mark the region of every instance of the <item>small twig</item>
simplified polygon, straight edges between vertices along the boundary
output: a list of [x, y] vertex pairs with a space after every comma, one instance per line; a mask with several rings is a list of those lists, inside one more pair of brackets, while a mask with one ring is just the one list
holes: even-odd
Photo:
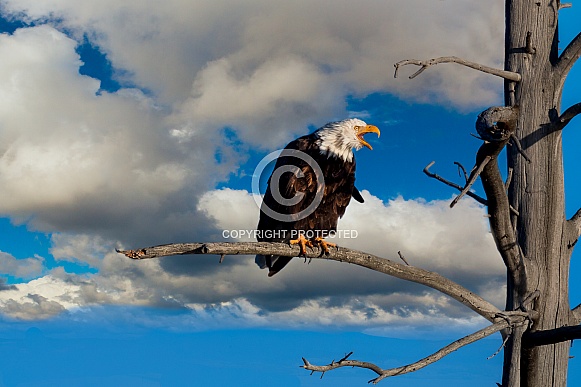
[[535, 54], [536, 52], [536, 48], [532, 46], [532, 32], [528, 31], [526, 37], [525, 51], [529, 54]]
[[[462, 191], [463, 187], [459, 185], [449, 181], [434, 173], [433, 173], [428, 169], [435, 164], [434, 160], [425, 167], [423, 171], [426, 175], [439, 181], [445, 184], [458, 190], [458, 191]], [[466, 193], [466, 194], [487, 207], [487, 200], [470, 191]]]
[[409, 264], [401, 252], [402, 251], [398, 251], [398, 254], [401, 260], [408, 266], [409, 266]]
[[512, 205], [509, 205], [509, 208], [512, 214], [517, 215], [515, 216], [520, 216], [520, 215], [519, 211], [515, 209]]
[[512, 141], [512, 142], [516, 147], [518, 151], [528, 163], [531, 163], [531, 160], [523, 149], [519, 140], [513, 132], [510, 137]]
[[454, 207], [463, 196], [468, 193], [470, 189], [484, 169], [484, 168], [493, 157], [486, 156], [477, 168], [472, 172], [468, 182], [459, 195], [454, 199], [450, 205], [450, 208]]
[[412, 79], [419, 75], [429, 67], [435, 65], [442, 63], [456, 63], [485, 73], [494, 75], [512, 81], [517, 82], [521, 82], [521, 75], [517, 73], [509, 71], [497, 69], [463, 59], [453, 56], [446, 57], [442, 57], [426, 60], [402, 60], [394, 65], [395, 69], [394, 78], [397, 78], [398, 72], [400, 67], [408, 65], [413, 65], [420, 66], [420, 69], [408, 78]]
[[340, 362], [347, 360], [353, 353], [353, 351], [352, 351], [347, 354], [341, 359], [340, 359], [339, 363]]
[[508, 174], [507, 178], [505, 182], [505, 188], [507, 191], [511, 183], [513, 175], [513, 169], [514, 168], [510, 167], [508, 169]]
[[492, 356], [487, 357], [487, 360], [489, 360], [493, 358], [500, 353], [501, 350], [505, 347], [507, 342], [510, 337], [510, 335], [506, 335], [506, 336], [503, 341], [503, 342], [496, 352], [491, 355]]
[[454, 164], [458, 166], [458, 171], [460, 175], [460, 171], [462, 172], [466, 183], [468, 180], [468, 175], [465, 168], [464, 167], [461, 163], [455, 161]]
[[540, 295], [540, 291], [537, 289], [526, 297], [525, 298], [521, 303], [520, 305], [520, 309], [524, 312], [528, 312], [528, 308], [529, 304], [535, 301]]
[[222, 263], [225, 257], [225, 254], [221, 254], [220, 256], [219, 263]]

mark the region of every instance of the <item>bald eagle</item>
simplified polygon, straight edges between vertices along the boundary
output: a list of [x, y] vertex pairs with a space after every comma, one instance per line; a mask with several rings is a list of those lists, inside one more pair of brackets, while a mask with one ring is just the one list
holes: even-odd
[[[364, 140], [363, 135], [367, 133], [376, 133], [379, 137], [380, 131], [376, 126], [370, 125], [359, 119], [352, 118], [341, 121], [328, 123], [314, 132], [290, 142], [279, 155], [262, 202], [257, 235], [257, 241], [281, 242], [300, 245], [300, 256], [306, 256], [306, 247], [320, 246], [322, 253], [329, 254], [328, 248], [335, 245], [323, 240], [337, 229], [338, 219], [343, 216], [352, 197], [363, 204], [363, 198], [355, 186], [355, 161], [353, 149], [358, 150], [364, 146], [372, 149], [371, 145]], [[272, 255], [256, 255], [256, 262], [259, 267], [269, 269], [268, 277], [272, 276], [285, 267], [291, 258]]]

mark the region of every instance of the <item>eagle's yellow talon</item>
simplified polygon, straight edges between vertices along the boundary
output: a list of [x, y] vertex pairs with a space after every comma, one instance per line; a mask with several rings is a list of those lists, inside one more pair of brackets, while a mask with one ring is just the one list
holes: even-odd
[[306, 259], [306, 247], [314, 248], [313, 247], [313, 243], [305, 238], [303, 234], [299, 234], [298, 238], [293, 240], [290, 240], [289, 243], [291, 245], [296, 245], [298, 244], [300, 248], [299, 257], [305, 257]]
[[324, 254], [327, 256], [331, 255], [330, 254], [329, 247], [334, 247], [338, 248], [336, 244], [329, 242], [325, 241], [324, 239], [320, 237], [316, 237], [313, 242], [321, 248], [321, 252], [320, 257]]

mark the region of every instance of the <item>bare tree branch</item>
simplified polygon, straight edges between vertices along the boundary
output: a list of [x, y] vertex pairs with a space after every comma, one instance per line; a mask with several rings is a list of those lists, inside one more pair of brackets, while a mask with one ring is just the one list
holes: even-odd
[[[460, 285], [436, 273], [412, 266], [408, 266], [390, 261], [390, 260], [354, 250], [340, 247], [331, 250], [329, 256], [319, 256], [317, 249], [307, 252], [307, 258], [326, 259], [354, 264], [405, 280], [425, 285], [441, 292], [455, 299], [490, 321], [494, 320], [495, 316], [501, 311], [492, 304]], [[198, 243], [170, 244], [124, 251], [118, 250], [116, 251], [132, 259], [143, 259], [174, 255], [204, 254], [217, 255], [252, 255], [257, 254], [295, 257], [299, 255], [299, 247], [281, 243], [259, 242], [222, 242], [218, 243]]]
[[509, 71], [497, 69], [463, 59], [453, 56], [449, 56], [447, 57], [442, 57], [426, 60], [403, 60], [394, 64], [395, 70], [394, 77], [397, 78], [399, 68], [406, 65], [413, 65], [420, 66], [420, 69], [408, 78], [413, 79], [429, 67], [435, 65], [442, 63], [456, 63], [485, 73], [494, 75], [511, 81], [518, 82], [521, 80], [521, 75], [517, 73]]
[[[425, 167], [423, 171], [427, 176], [435, 179], [439, 181], [460, 191], [464, 191], [466, 187], [463, 187], [455, 183], [451, 182], [444, 178], [430, 171], [430, 167], [434, 165], [436, 161], [433, 161]], [[478, 202], [486, 206], [488, 205], [487, 200], [472, 192], [468, 190], [463, 193], [472, 198]], [[519, 212], [511, 206], [509, 206], [510, 210], [514, 215], [518, 216]], [[507, 187], [510, 182], [510, 179], [512, 175], [512, 171], [510, 169], [509, 178], [505, 184]], [[461, 166], [456, 161], [455, 164]], [[468, 178], [466, 178], [466, 179], [468, 183]]]
[[[525, 331], [526, 327], [525, 325], [519, 325], [514, 327], [505, 347], [505, 358], [503, 374], [502, 387], [521, 387], [521, 373], [522, 337]], [[507, 357], [511, 360], [506, 361]]]
[[573, 228], [573, 232], [576, 237], [575, 239], [581, 237], [581, 209], [579, 209], [568, 222]]
[[476, 165], [481, 165], [486, 160], [480, 176], [487, 200], [491, 230], [498, 249], [514, 283], [524, 292], [524, 282], [523, 273], [519, 269], [521, 265], [521, 251], [516, 239], [516, 236], [510, 216], [511, 212], [518, 214], [517, 210], [512, 208], [509, 202], [505, 184], [499, 170], [497, 157], [505, 146], [511, 140], [516, 129], [516, 123], [519, 111], [516, 107], [493, 107], [486, 110], [479, 115], [476, 124], [477, 132], [487, 140], [479, 149], [476, 156]]
[[[511, 275], [519, 274], [520, 260], [520, 250], [518, 246], [510, 217], [511, 208], [509, 202], [498, 166], [497, 158], [493, 158], [486, 166], [481, 175], [482, 184], [487, 196], [491, 230], [498, 249]], [[491, 144], [492, 143], [482, 145], [481, 150]]]
[[513, 168], [509, 167], [508, 170], [508, 174], [507, 178], [505, 182], [505, 189], [508, 190], [508, 188], [510, 185], [512, 181], [513, 173]]
[[577, 325], [581, 324], [581, 304], [578, 305], [578, 306], [572, 309], [572, 312], [575, 325]]
[[523, 149], [519, 139], [518, 139], [514, 133], [512, 133], [510, 137], [512, 144], [514, 144], [516, 147], [518, 151], [528, 163], [531, 163], [531, 160]]
[[580, 324], [575, 326], [566, 326], [554, 329], [530, 332], [523, 337], [523, 344], [530, 347], [535, 346], [549, 345], [577, 339], [581, 339], [581, 328]]
[[466, 170], [462, 164], [458, 162], [454, 162], [454, 163], [456, 166], [457, 164], [459, 175], [461, 171], [464, 177], [465, 181], [466, 184], [468, 181], [468, 175]]
[[[430, 167], [434, 165], [436, 161], [433, 161], [424, 168], [423, 172], [428, 176], [444, 183], [447, 185], [457, 189], [459, 191], [463, 191], [463, 187], [459, 185], [449, 181], [438, 175], [429, 171]], [[467, 190], [466, 195], [471, 197], [480, 203], [486, 206], [487, 204], [487, 200]]]
[[574, 118], [578, 115], [581, 114], [581, 103], [577, 103], [577, 104], [571, 106], [567, 109], [559, 116], [558, 121], [556, 124], [558, 130], [562, 129]]
[[473, 170], [465, 186], [460, 193], [451, 203], [449, 208], [453, 208], [457, 203], [470, 189], [484, 169], [486, 165], [491, 160], [491, 156], [486, 156], [481, 162], [478, 167]]
[[400, 367], [388, 369], [384, 369], [372, 363], [353, 360], [347, 360], [352, 353], [350, 353], [338, 362], [334, 361], [327, 365], [321, 366], [313, 365], [303, 357], [304, 366], [300, 366], [314, 372], [325, 372], [342, 367], [356, 367], [370, 369], [379, 376], [368, 382], [375, 384], [388, 377], [401, 375], [416, 371], [438, 361], [446, 356], [462, 347], [484, 338], [490, 335], [512, 326], [523, 324], [527, 318], [524, 314], [516, 313], [518, 314], [509, 314], [497, 320], [491, 325], [458, 340], [452, 343], [432, 354], [414, 363]]
[[402, 251], [398, 251], [398, 255], [403, 262], [408, 266], [409, 266], [409, 264], [405, 257], [404, 256], [401, 252]]
[[562, 83], [570, 70], [579, 58], [581, 55], [581, 31], [569, 44], [562, 52], [556, 65], [556, 69], [561, 75]]

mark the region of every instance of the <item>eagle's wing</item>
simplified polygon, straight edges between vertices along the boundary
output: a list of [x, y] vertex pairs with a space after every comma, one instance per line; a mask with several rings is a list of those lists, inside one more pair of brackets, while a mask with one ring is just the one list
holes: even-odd
[[[276, 182], [269, 178], [268, 186], [263, 199], [263, 205], [280, 214], [287, 215], [297, 214], [308, 206], [316, 193], [317, 187], [317, 182], [312, 169], [304, 160], [290, 156], [282, 156], [277, 159], [274, 170], [286, 166], [295, 166], [299, 168], [301, 173], [282, 173]], [[261, 209], [258, 230], [280, 230], [285, 232], [271, 238], [259, 236], [257, 241], [284, 242], [289, 242], [291, 238], [291, 231], [306, 229], [303, 224], [299, 224], [295, 221], [284, 222], [272, 218]], [[258, 266], [262, 268], [268, 267], [270, 276], [281, 270], [292, 258], [269, 255], [257, 255], [255, 260]], [[300, 151], [311, 155], [316, 147], [312, 136], [304, 136], [289, 143], [285, 149]], [[278, 202], [273, 196], [271, 189], [278, 189], [278, 193], [288, 200], [298, 195], [303, 195], [302, 201], [290, 206]]]
[[[324, 177], [324, 190], [321, 202], [312, 213], [301, 219], [283, 221], [272, 218], [261, 209], [258, 230], [286, 230], [286, 238], [271, 238], [259, 237], [258, 241], [287, 242], [298, 236], [296, 231], [316, 231], [318, 236], [327, 237], [329, 232], [333, 232], [337, 230], [338, 219], [343, 216], [352, 197], [359, 202], [363, 202], [363, 198], [355, 186], [355, 160], [348, 162], [334, 158], [329, 158], [326, 154], [322, 154], [313, 136], [305, 136], [289, 143], [285, 149], [297, 150], [305, 153], [316, 161]], [[306, 161], [296, 157], [288, 156], [280, 156], [277, 160], [274, 170], [284, 167], [292, 166], [300, 168], [300, 174], [288, 172], [277, 175], [274, 180], [271, 175], [263, 201], [263, 205], [280, 214], [289, 215], [297, 214], [306, 209], [313, 201], [317, 195], [317, 191], [323, 187], [318, 181], [314, 170]], [[284, 267], [292, 259], [287, 257], [257, 255], [256, 262], [259, 266], [269, 268], [269, 275], [273, 275]], [[277, 191], [283, 198], [290, 199], [302, 194], [302, 199], [292, 205], [286, 205], [274, 199], [271, 189]]]
[[354, 186], [353, 187], [352, 195], [355, 200], [360, 203], [364, 203], [364, 200], [361, 194], [358, 189]]

